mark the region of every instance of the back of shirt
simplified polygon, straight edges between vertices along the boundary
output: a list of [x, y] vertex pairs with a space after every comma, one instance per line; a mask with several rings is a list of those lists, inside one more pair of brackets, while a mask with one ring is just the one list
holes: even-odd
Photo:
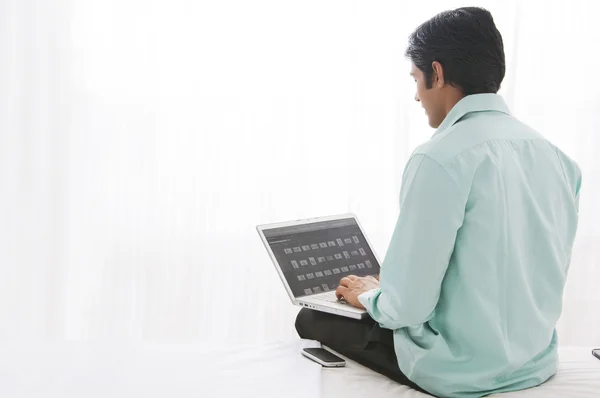
[[[406, 169], [401, 196], [401, 215], [383, 266], [381, 291], [361, 298], [369, 312], [395, 328], [395, 344], [400, 368], [416, 383], [428, 391], [440, 396], [480, 396], [487, 393], [516, 390], [541, 384], [556, 372], [557, 360], [555, 326], [561, 312], [563, 292], [578, 221], [578, 198], [581, 176], [576, 164], [540, 135], [510, 115], [501, 98], [492, 94], [467, 96], [450, 113], [434, 137], [415, 151]], [[421, 283], [423, 291], [397, 292], [406, 277], [415, 282], [432, 278], [439, 283]], [[430, 234], [407, 244], [398, 240], [406, 240], [411, 229], [418, 232], [422, 223], [429, 225]], [[412, 302], [420, 311], [412, 309], [410, 314], [404, 309]], [[433, 249], [442, 255], [426, 254]]]

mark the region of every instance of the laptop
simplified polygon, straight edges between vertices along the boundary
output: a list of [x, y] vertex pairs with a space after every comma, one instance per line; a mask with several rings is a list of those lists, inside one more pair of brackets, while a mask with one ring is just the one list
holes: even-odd
[[380, 272], [380, 264], [355, 215], [354, 214], [341, 215], [300, 220], [257, 226], [257, 230], [269, 254], [293, 304], [320, 311], [356, 319], [361, 319], [368, 316], [367, 312], [337, 299], [335, 292], [342, 277], [349, 275], [363, 276], [377, 276]]

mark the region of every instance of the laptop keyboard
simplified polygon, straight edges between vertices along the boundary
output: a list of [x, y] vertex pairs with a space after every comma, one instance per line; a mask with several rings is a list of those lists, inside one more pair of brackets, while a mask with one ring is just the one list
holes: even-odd
[[326, 294], [320, 295], [318, 298], [321, 300], [329, 302], [343, 304], [347, 304], [347, 303], [344, 299], [338, 300], [334, 291], [331, 291]]

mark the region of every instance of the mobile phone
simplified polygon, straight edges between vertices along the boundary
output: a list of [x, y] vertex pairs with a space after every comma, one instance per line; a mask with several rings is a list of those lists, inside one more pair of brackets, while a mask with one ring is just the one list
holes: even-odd
[[345, 366], [345, 360], [339, 357], [327, 350], [323, 348], [304, 348], [302, 351], [302, 355], [320, 364], [325, 367], [341, 367]]
[[592, 351], [592, 355], [599, 359], [600, 359], [600, 349], [593, 349]]

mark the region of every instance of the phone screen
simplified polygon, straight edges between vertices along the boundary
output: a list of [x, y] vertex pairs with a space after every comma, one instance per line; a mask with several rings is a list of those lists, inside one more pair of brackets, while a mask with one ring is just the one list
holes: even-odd
[[328, 351], [322, 348], [305, 348], [304, 350], [308, 353], [318, 358], [324, 362], [344, 362], [344, 359], [339, 357]]

